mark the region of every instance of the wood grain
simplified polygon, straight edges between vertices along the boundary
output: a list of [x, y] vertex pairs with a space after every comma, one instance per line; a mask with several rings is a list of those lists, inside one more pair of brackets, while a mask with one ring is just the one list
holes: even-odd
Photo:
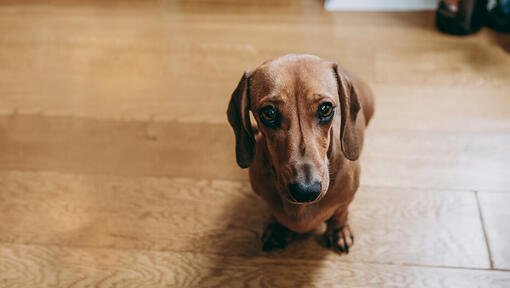
[[[448, 37], [437, 33], [433, 26], [433, 13], [325, 13], [312, 4], [288, 4], [238, 7], [232, 3], [179, 3], [172, 7], [136, 3], [137, 9], [130, 9], [130, 4], [116, 4], [112, 10], [95, 3], [89, 7], [56, 4], [47, 6], [13, 5], [0, 6], [0, 62], [0, 87], [2, 94], [1, 114], [39, 114], [51, 116], [72, 116], [116, 120], [150, 120], [225, 123], [225, 104], [244, 70], [253, 68], [269, 58], [291, 52], [312, 53], [340, 63], [375, 84], [392, 84], [390, 90], [397, 89], [390, 95], [386, 89], [373, 86], [379, 101], [386, 102], [386, 96], [414, 94], [417, 99], [404, 98], [405, 103], [420, 103], [431, 96], [437, 100], [424, 103], [433, 112], [434, 103], [445, 101], [470, 104], [469, 97], [462, 98], [465, 93], [486, 97], [475, 103], [482, 104], [479, 114], [491, 117], [492, 104], [508, 107], [508, 99], [496, 96], [508, 94], [509, 61], [504, 52], [490, 38], [491, 34], [486, 31], [466, 39]], [[474, 126], [495, 129], [486, 119], [476, 119], [462, 109], [448, 109], [431, 115], [437, 118], [450, 117], [454, 120], [457, 112], [466, 123], [453, 126], [436, 124], [432, 127], [440, 130]], [[423, 113], [423, 105], [407, 105], [406, 123], [411, 127], [423, 126], [423, 119], [413, 117]], [[19, 21], [16, 11], [32, 18], [30, 22]], [[500, 113], [493, 116], [508, 121], [509, 115]], [[405, 91], [406, 87], [417, 92]], [[472, 93], [466, 87], [475, 88]]]
[[[269, 215], [262, 201], [251, 192], [247, 182], [185, 179], [105, 177], [53, 173], [13, 172], [0, 172], [0, 190], [5, 191], [0, 199], [0, 242], [130, 249], [143, 249], [188, 252], [196, 252], [235, 256], [257, 256], [264, 255], [260, 249], [261, 228], [268, 222]], [[474, 192], [369, 188], [363, 187], [358, 193], [351, 210], [352, 227], [356, 233], [356, 246], [348, 256], [337, 256], [341, 261], [431, 265], [459, 267], [490, 268], [488, 256]], [[320, 259], [331, 252], [322, 247], [321, 228], [314, 233], [304, 237], [283, 251], [274, 253], [274, 257], [310, 259]], [[26, 215], [40, 215], [37, 219], [27, 218]]]
[[494, 267], [500, 269], [505, 269], [510, 270], [510, 212], [508, 208], [510, 205], [510, 196], [508, 193], [486, 192], [478, 192], [480, 207], [484, 223], [491, 252], [492, 259]]
[[377, 96], [377, 109], [374, 120], [370, 124], [370, 131], [380, 130], [417, 131], [430, 132], [475, 133], [510, 133], [510, 100], [509, 96], [510, 87], [501, 87], [497, 89], [487, 89], [487, 87], [472, 87], [461, 85], [411, 85], [385, 84], [373, 84], [372, 88]]
[[[449, 287], [510, 287], [508, 201], [510, 182], [510, 36], [484, 29], [469, 37], [453, 37], [436, 32], [433, 12], [397, 13], [325, 13], [322, 1], [239, 1], [230, 0], [142, 1], [56, 0], [51, 2], [6, 0], [0, 2], [0, 287]], [[226, 104], [242, 72], [270, 58], [288, 53], [311, 53], [339, 63], [368, 81], [376, 94], [376, 114], [368, 130], [362, 161], [362, 186], [350, 211], [356, 243], [348, 257], [335, 254], [324, 248], [320, 230], [301, 236], [285, 250], [267, 254], [260, 252], [260, 235], [269, 215], [263, 203], [250, 191], [245, 172], [236, 166], [234, 158], [234, 137], [225, 117]]]
[[366, 142], [362, 156], [363, 173], [361, 179], [363, 184], [378, 186], [438, 188], [469, 189], [473, 190], [486, 189], [508, 191], [506, 187], [510, 187], [510, 149], [510, 134], [504, 133], [443, 133], [423, 132], [375, 131], [369, 130], [366, 135]]
[[[234, 135], [228, 124], [219, 124], [137, 121], [112, 121], [67, 117], [13, 116], [0, 118], [0, 141], [3, 151], [0, 155], [0, 169], [50, 170], [64, 172], [101, 174], [131, 176], [142, 175], [151, 176], [190, 177], [209, 179], [247, 180], [246, 171], [238, 168], [234, 158]], [[456, 189], [489, 189], [506, 191], [510, 184], [510, 133], [458, 133], [382, 130], [368, 130], [362, 160], [363, 169], [362, 184], [376, 186]]]
[[[437, 42], [435, 47], [424, 50], [410, 48], [400, 49], [398, 54], [380, 49], [376, 54], [376, 78], [378, 82], [389, 83], [408, 84], [415, 83], [421, 85], [443, 85], [448, 86], [455, 85], [473, 87], [495, 87], [508, 85], [508, 76], [510, 63], [510, 59], [505, 51], [498, 49], [494, 49], [494, 46], [485, 42], [478, 42], [474, 43], [467, 43], [453, 47], [448, 47]], [[402, 59], [406, 59], [405, 63]]]
[[190, 287], [289, 287], [351, 287], [353, 282], [362, 287], [488, 287], [506, 287], [510, 282], [509, 273], [496, 271], [399, 266], [362, 263], [344, 263], [333, 259], [313, 260], [269, 259], [262, 257], [245, 258], [187, 253], [58, 247], [54, 246], [16, 245], [3, 245], [0, 249], [0, 284], [4, 287]]
[[13, 116], [0, 119], [0, 141], [2, 148], [0, 155], [0, 169], [33, 169], [51, 170], [64, 172], [69, 171], [80, 173], [97, 173], [119, 175], [145, 175], [207, 178], [246, 179], [246, 171], [240, 169], [235, 165], [234, 142], [234, 134], [227, 125], [216, 125], [170, 122], [136, 121], [112, 121], [67, 117]]

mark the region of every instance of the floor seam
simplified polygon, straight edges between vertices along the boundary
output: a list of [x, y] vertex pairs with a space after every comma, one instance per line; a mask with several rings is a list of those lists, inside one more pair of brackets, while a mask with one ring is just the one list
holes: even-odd
[[439, 265], [416, 263], [406, 263], [384, 262], [365, 260], [359, 260], [325, 259], [315, 259], [284, 257], [265, 257], [264, 254], [248, 256], [232, 255], [227, 255], [223, 253], [207, 252], [182, 251], [174, 250], [149, 249], [127, 248], [100, 247], [76, 245], [60, 245], [53, 243], [46, 244], [36, 243], [32, 243], [0, 242], [0, 248], [17, 246], [65, 249], [101, 250], [111, 250], [119, 252], [149, 253], [162, 254], [168, 253], [181, 254], [197, 254], [207, 256], [213, 256], [237, 258], [251, 259], [256, 258], [263, 261], [279, 261], [308, 262], [340, 262], [346, 264], [363, 264], [387, 266], [407, 267], [411, 268], [415, 267], [422, 268], [438, 269], [457, 270], [462, 270], [496, 272], [503, 272], [510, 273], [510, 269], [473, 267]]
[[475, 190], [474, 192], [477, 204], [478, 211], [479, 215], [479, 220], [480, 218], [483, 233], [485, 241], [489, 259], [490, 263], [490, 269], [494, 269], [494, 264], [492, 255], [489, 242], [484, 220], [482, 212], [481, 205], [479, 197], [479, 192]]

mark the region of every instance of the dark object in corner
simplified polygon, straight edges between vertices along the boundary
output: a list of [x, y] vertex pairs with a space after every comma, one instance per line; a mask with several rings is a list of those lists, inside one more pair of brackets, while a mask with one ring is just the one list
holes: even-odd
[[487, 19], [487, 26], [497, 31], [506, 33], [510, 33], [510, 0], [498, 0], [496, 6], [488, 12]]
[[438, 29], [448, 34], [465, 35], [478, 31], [483, 24], [487, 9], [487, 0], [441, 0], [436, 14], [436, 25]]

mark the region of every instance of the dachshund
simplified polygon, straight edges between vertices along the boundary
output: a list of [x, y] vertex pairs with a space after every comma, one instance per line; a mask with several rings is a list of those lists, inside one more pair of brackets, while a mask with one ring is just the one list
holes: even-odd
[[348, 222], [348, 208], [359, 185], [360, 169], [359, 157], [362, 149], [365, 129], [374, 113], [374, 100], [372, 91], [367, 84], [335, 63], [326, 61], [316, 56], [289, 54], [265, 62], [254, 70], [245, 72], [232, 95], [227, 110], [228, 120], [235, 133], [236, 161], [241, 168], [249, 168], [251, 188], [265, 201], [273, 215], [262, 236], [262, 248], [266, 251], [285, 247], [289, 241], [289, 234], [306, 233], [327, 222], [325, 237], [328, 246], [341, 253], [348, 253], [355, 240]]

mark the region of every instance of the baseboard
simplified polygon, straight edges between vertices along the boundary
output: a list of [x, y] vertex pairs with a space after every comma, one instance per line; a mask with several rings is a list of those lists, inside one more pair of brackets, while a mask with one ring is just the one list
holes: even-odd
[[353, 11], [357, 10], [362, 11], [406, 11], [429, 10], [435, 10], [438, 5], [438, 0], [358, 0], [354, 1], [346, 0], [325, 0], [325, 9], [329, 11], [340, 11], [342, 10]]

